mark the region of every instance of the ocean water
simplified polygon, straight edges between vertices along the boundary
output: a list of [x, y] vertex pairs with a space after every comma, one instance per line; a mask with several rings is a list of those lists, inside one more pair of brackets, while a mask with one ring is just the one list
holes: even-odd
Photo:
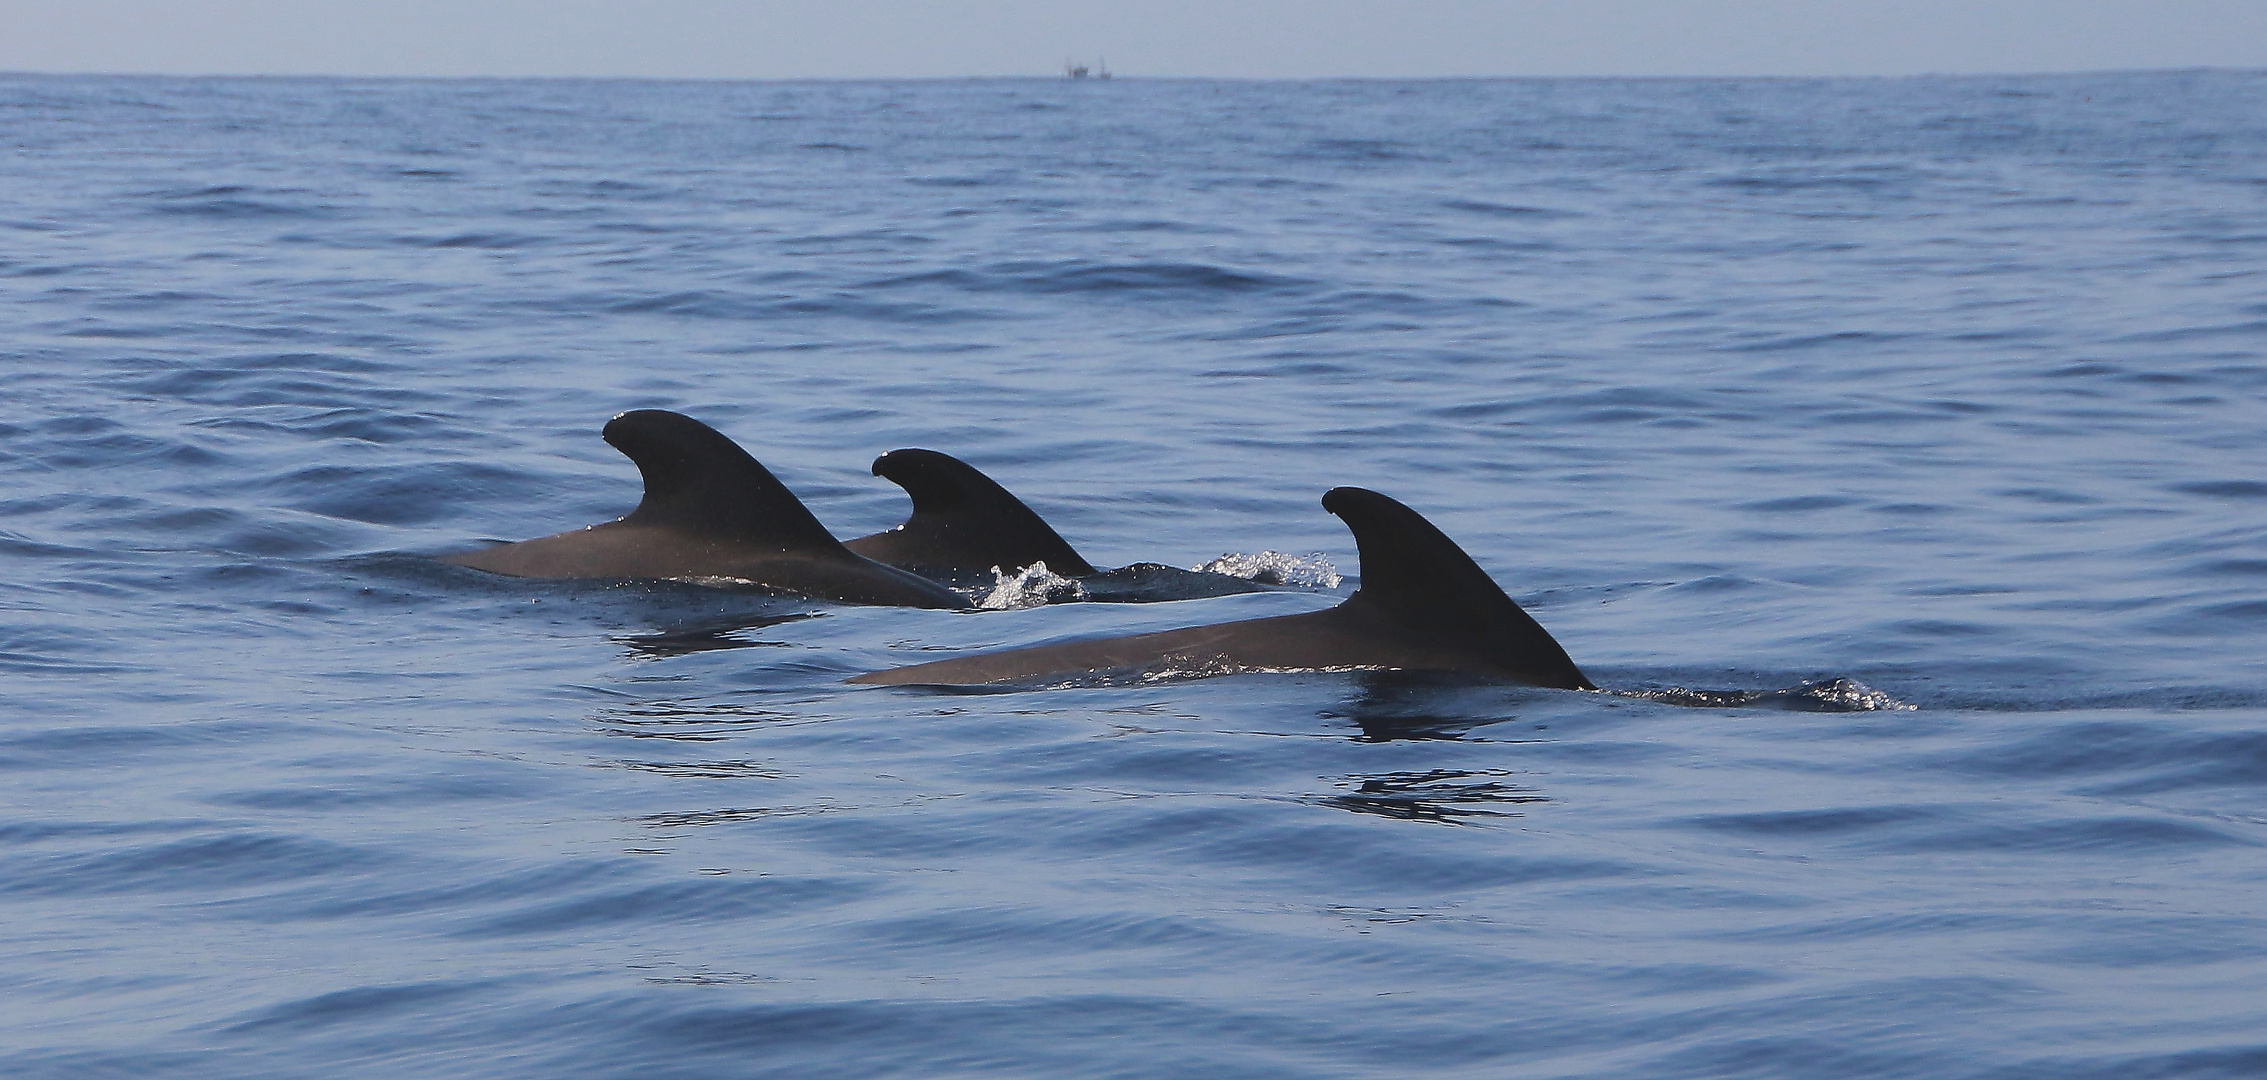
[[[2197, 72], [2054, 77], [1695, 81], [689, 83], [0, 77], [0, 1073], [12, 1077], [1302, 1077], [2212, 1078], [2267, 1076], [2267, 73]], [[510, 581], [436, 563], [429, 556], [610, 519], [637, 501], [637, 472], [597, 437], [614, 412], [680, 409], [737, 438], [844, 537], [896, 524], [909, 504], [866, 464], [892, 447], [944, 449], [999, 477], [1100, 566], [1291, 553], [1344, 582], [1213, 599], [958, 612], [851, 607], [686, 583]], [[1316, 500], [1342, 483], [1380, 489], [1432, 518], [1551, 630], [1607, 694], [1390, 673], [1285, 673], [977, 693], [844, 686], [850, 674], [988, 648], [1321, 608], [1359, 585], [1351, 538]]]

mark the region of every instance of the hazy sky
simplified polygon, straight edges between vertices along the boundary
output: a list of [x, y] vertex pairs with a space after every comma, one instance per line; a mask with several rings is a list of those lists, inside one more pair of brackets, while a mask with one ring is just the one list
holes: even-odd
[[2053, 71], [2211, 66], [2267, 68], [2267, 0], [1322, 0], [564, 0], [0, 0], [0, 71], [266, 74], [633, 76], [709, 78], [912, 77], [1057, 73], [1066, 59], [1104, 59], [1120, 75], [1261, 77], [1618, 74], [1874, 74]]

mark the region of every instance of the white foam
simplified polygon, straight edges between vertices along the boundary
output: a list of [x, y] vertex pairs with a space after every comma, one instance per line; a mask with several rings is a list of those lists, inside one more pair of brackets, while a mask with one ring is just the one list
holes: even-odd
[[1083, 589], [1077, 582], [1051, 572], [1042, 560], [1009, 575], [996, 566], [990, 569], [996, 580], [992, 591], [976, 603], [979, 610], [1006, 610], [1030, 608], [1044, 605], [1054, 600], [1071, 600], [1083, 597]]
[[1257, 554], [1225, 554], [1193, 570], [1237, 577], [1265, 584], [1329, 589], [1339, 587], [1341, 578], [1331, 561], [1319, 552], [1301, 557], [1271, 550], [1264, 550]]
[[1888, 694], [1849, 678], [1837, 678], [1821, 682], [1806, 683], [1793, 689], [1792, 694], [1814, 698], [1839, 711], [1915, 711], [1918, 706], [1896, 699]]

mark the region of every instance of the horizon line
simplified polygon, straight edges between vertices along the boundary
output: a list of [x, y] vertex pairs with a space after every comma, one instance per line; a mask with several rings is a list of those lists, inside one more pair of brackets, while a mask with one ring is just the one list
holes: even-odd
[[343, 72], [202, 72], [0, 69], [0, 78], [126, 78], [242, 80], [339, 80], [421, 82], [646, 82], [671, 83], [825, 83], [1026, 81], [1037, 82], [1238, 82], [1267, 83], [1340, 82], [1448, 82], [1609, 80], [1620, 81], [1715, 81], [1760, 80], [1795, 81], [1938, 79], [2197, 74], [2217, 73], [2267, 75], [2267, 68], [2205, 64], [2145, 67], [1969, 71], [1865, 72], [1857, 73], [1625, 74], [1613, 73], [1376, 75], [1131, 75], [1115, 71], [1106, 79], [1075, 79], [1062, 74], [854, 75], [723, 76], [715, 75], [597, 74], [374, 74]]

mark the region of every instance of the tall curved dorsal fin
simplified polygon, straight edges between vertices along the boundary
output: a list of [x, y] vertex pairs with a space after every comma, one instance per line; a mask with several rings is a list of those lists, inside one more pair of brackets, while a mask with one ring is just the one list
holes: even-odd
[[676, 412], [649, 409], [624, 412], [612, 418], [603, 428], [603, 438], [637, 465], [644, 480], [644, 496], [636, 509], [622, 520], [634, 525], [660, 525], [782, 551], [823, 551], [840, 546], [793, 493], [735, 442], [705, 424]]
[[1414, 510], [1382, 494], [1362, 488], [1338, 487], [1324, 494], [1323, 507], [1343, 520], [1356, 539], [1361, 569], [1361, 587], [1343, 606], [1370, 610], [1419, 636], [1455, 642], [1458, 648], [1480, 655], [1536, 685], [1575, 689], [1595, 688], [1547, 631], [1521, 608], [1453, 541]]
[[1053, 573], [1069, 576], [1091, 575], [1096, 570], [1050, 526], [1011, 493], [977, 469], [947, 454], [927, 449], [902, 449], [884, 453], [873, 462], [872, 471], [904, 488], [913, 501], [913, 514], [899, 528], [848, 542], [851, 550], [891, 565], [981, 573], [993, 567], [1011, 571], [1043, 561]]

